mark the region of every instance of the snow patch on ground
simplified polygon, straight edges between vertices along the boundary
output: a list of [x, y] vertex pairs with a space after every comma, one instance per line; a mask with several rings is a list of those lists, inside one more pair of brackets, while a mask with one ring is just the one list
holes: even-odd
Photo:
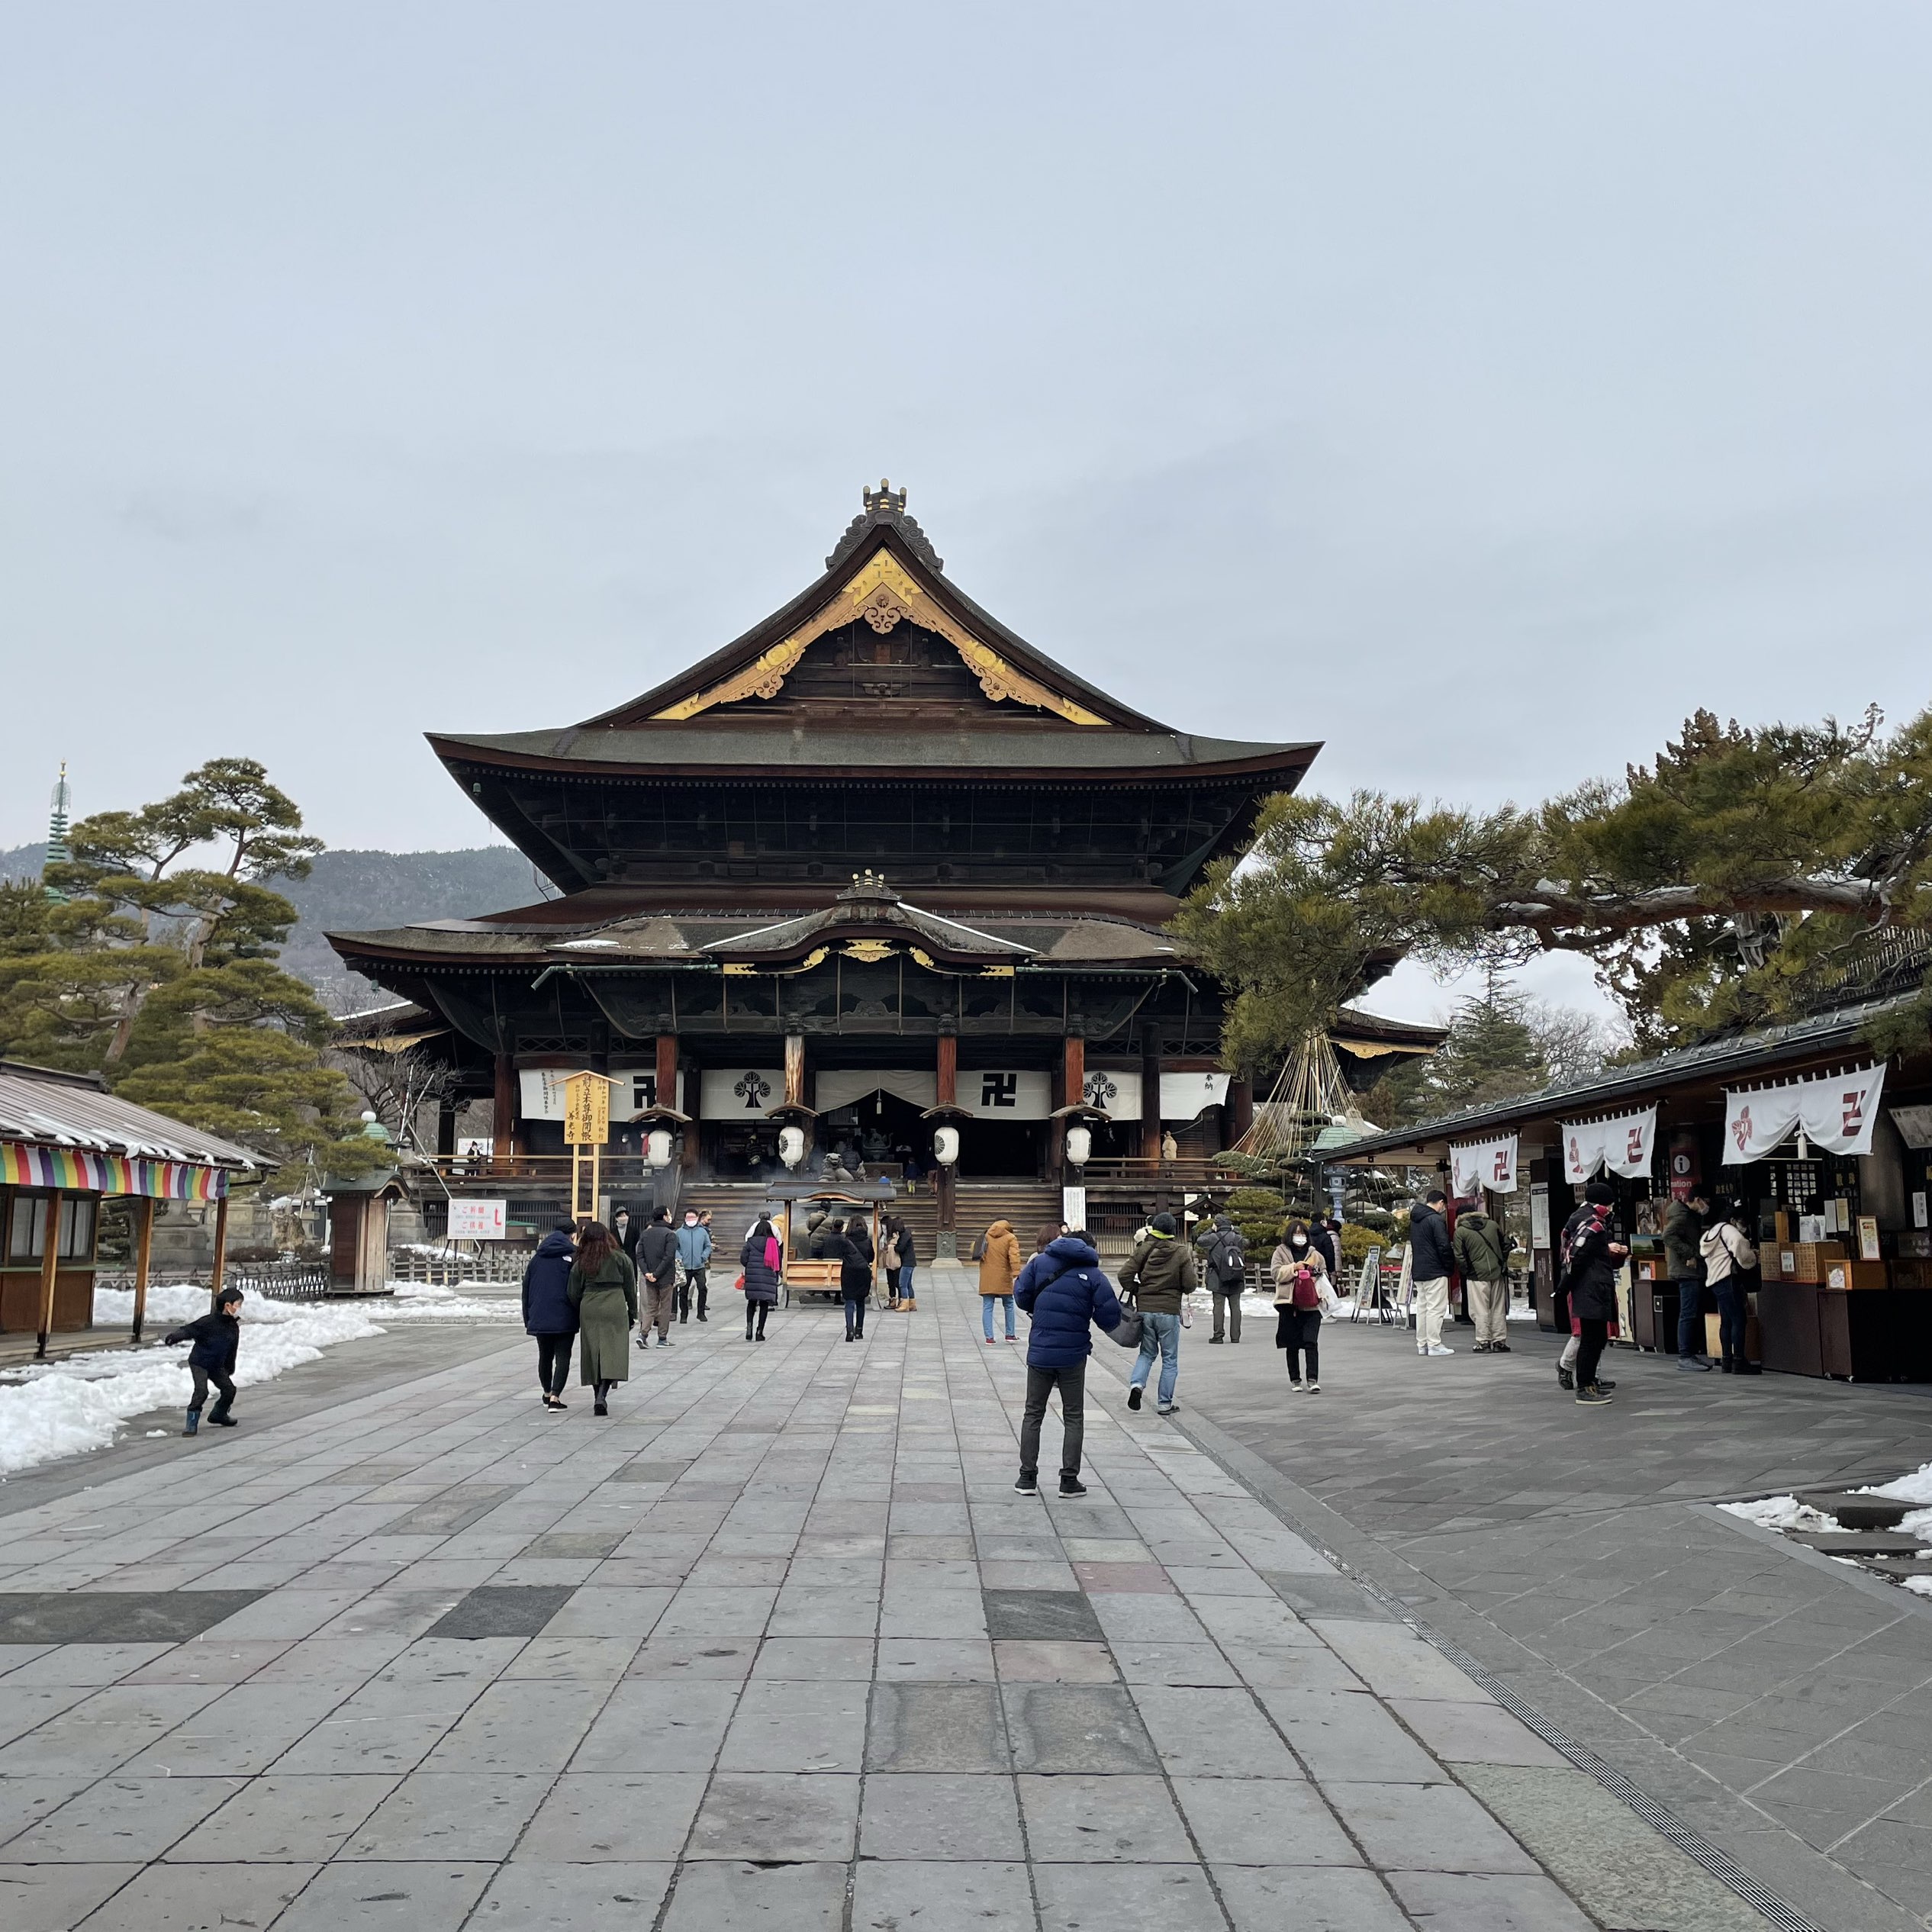
[[1770, 1530], [1828, 1531], [1837, 1528], [1835, 1520], [1802, 1503], [1792, 1496], [1786, 1495], [1744, 1502], [1728, 1503], [1718, 1505], [1723, 1511]]
[[1863, 1492], [1932, 1507], [1932, 1462], [1918, 1470], [1886, 1484], [1874, 1486]]
[[[192, 1385], [183, 1345], [97, 1350], [19, 1369], [0, 1386], [0, 1476], [111, 1444], [127, 1419], [160, 1409], [185, 1409]], [[399, 1322], [459, 1320], [508, 1323], [520, 1319], [516, 1301], [480, 1301], [446, 1288], [398, 1283], [394, 1298], [372, 1302], [278, 1301], [251, 1294], [243, 1303], [235, 1383], [243, 1389], [274, 1379], [343, 1342], [374, 1337]], [[144, 1318], [153, 1338], [208, 1312], [206, 1288], [169, 1283], [150, 1288]], [[101, 1328], [127, 1328], [133, 1319], [133, 1291], [102, 1287], [95, 1290], [94, 1319]]]

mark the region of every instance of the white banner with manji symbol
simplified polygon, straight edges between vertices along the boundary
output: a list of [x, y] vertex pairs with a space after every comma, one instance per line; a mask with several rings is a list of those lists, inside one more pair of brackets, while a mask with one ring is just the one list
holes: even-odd
[[1019, 1121], [1046, 1120], [1052, 1112], [1051, 1077], [1044, 1071], [1026, 1070], [961, 1070], [958, 1072], [956, 1085], [957, 1105], [968, 1113], [981, 1118]]
[[1454, 1190], [1458, 1199], [1474, 1199], [1482, 1188], [1505, 1194], [1516, 1191], [1518, 1138], [1513, 1134], [1505, 1138], [1480, 1143], [1451, 1145], [1451, 1154]]
[[1766, 1158], [1800, 1129], [1816, 1148], [1843, 1157], [1869, 1154], [1886, 1071], [1882, 1064], [1841, 1074], [1742, 1092], [1727, 1092], [1724, 1164], [1744, 1164]]
[[734, 1119], [762, 1119], [784, 1098], [784, 1077], [782, 1068], [705, 1068], [701, 1071], [700, 1117], [707, 1120]]
[[1626, 1178], [1642, 1178], [1650, 1173], [1658, 1108], [1654, 1105], [1639, 1113], [1582, 1122], [1564, 1122], [1560, 1125], [1567, 1180], [1573, 1184], [1583, 1184], [1605, 1169]]

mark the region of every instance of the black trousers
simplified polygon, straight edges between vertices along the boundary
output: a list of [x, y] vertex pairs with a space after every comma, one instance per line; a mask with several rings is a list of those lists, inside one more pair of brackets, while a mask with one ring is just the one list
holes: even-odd
[[1037, 1478], [1040, 1436], [1049, 1398], [1057, 1388], [1059, 1393], [1064, 1427], [1061, 1468], [1063, 1476], [1077, 1476], [1080, 1468], [1084, 1443], [1084, 1390], [1087, 1362], [1084, 1360], [1073, 1364], [1054, 1367], [1028, 1367], [1026, 1402], [1020, 1438], [1021, 1474]]
[[692, 1312], [694, 1290], [696, 1309], [700, 1319], [707, 1319], [708, 1288], [706, 1268], [687, 1269], [676, 1292], [676, 1306], [679, 1321], [687, 1322]]
[[772, 1303], [763, 1301], [752, 1302], [747, 1300], [746, 1338], [752, 1338], [754, 1334], [762, 1336], [765, 1331], [767, 1316]]
[[205, 1369], [191, 1362], [190, 1367], [193, 1385], [190, 1407], [198, 1412], [204, 1406], [208, 1386], [211, 1382], [217, 1392], [217, 1399], [210, 1419], [224, 1418], [231, 1407], [237, 1392], [230, 1377], [224, 1371]]
[[865, 1312], [868, 1298], [866, 1290], [850, 1290], [845, 1291], [842, 1296], [846, 1329], [848, 1337], [863, 1336]]
[[1321, 1309], [1298, 1309], [1290, 1308], [1283, 1310], [1280, 1323], [1290, 1382], [1298, 1386], [1302, 1380], [1301, 1364], [1305, 1357], [1307, 1380], [1312, 1383], [1319, 1380], [1319, 1333], [1323, 1315]]
[[1576, 1382], [1579, 1389], [1596, 1382], [1599, 1360], [1608, 1344], [1608, 1319], [1579, 1318], [1579, 1345], [1575, 1372]]
[[560, 1396], [567, 1382], [575, 1338], [573, 1333], [537, 1335], [539, 1386], [549, 1395]]

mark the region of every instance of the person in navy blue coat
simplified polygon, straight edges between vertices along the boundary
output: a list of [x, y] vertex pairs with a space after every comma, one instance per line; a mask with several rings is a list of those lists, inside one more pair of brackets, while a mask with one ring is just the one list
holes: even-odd
[[545, 1407], [559, 1411], [568, 1408], [560, 1396], [568, 1375], [579, 1316], [568, 1299], [568, 1284], [575, 1257], [573, 1224], [560, 1222], [545, 1238], [524, 1271], [522, 1286], [522, 1308], [526, 1331], [537, 1340], [539, 1384]]
[[1084, 1377], [1093, 1325], [1111, 1334], [1121, 1327], [1125, 1316], [1088, 1235], [1084, 1232], [1061, 1236], [1028, 1262], [1015, 1286], [1015, 1300], [1031, 1319], [1027, 1359], [1027, 1390], [1020, 1441], [1020, 1473], [1014, 1488], [1022, 1494], [1037, 1493], [1039, 1438], [1048, 1399], [1056, 1389], [1059, 1393], [1064, 1429], [1059, 1491], [1064, 1497], [1085, 1495], [1080, 1475], [1084, 1439]]

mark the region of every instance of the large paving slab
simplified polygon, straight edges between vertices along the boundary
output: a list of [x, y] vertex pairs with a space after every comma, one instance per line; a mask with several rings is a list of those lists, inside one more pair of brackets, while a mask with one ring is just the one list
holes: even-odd
[[364, 1388], [330, 1364], [325, 1400], [305, 1400], [298, 1370], [225, 1439], [130, 1446], [7, 1486], [1, 1518], [0, 1924], [29, 1932], [211, 1927], [556, 1929], [601, 1922], [613, 1907], [641, 1927], [1641, 1927], [1647, 1932], [1731, 1932], [1763, 1920], [1300, 1535], [1268, 1498], [1165, 1419], [1125, 1414], [1104, 1373], [1093, 1376], [1086, 1497], [1014, 1492], [1023, 1351], [984, 1346], [964, 1272], [939, 1267], [916, 1316], [877, 1318], [864, 1344], [845, 1345], [836, 1312], [786, 1310], [755, 1344], [729, 1320], [678, 1327], [675, 1347], [640, 1352], [607, 1421], [539, 1406], [530, 1344], [417, 1336], [413, 1375], [384, 1354]]
[[[1555, 1386], [1556, 1339], [1513, 1323], [1508, 1355], [1476, 1357], [1458, 1327], [1451, 1358], [1418, 1360], [1404, 1331], [1334, 1320], [1323, 1324], [1322, 1394], [1293, 1395], [1267, 1328], [1253, 1323], [1239, 1348], [1183, 1345], [1180, 1412], [1171, 1425], [1264, 1492], [1309, 1538], [1376, 1586], [1383, 1605], [1437, 1637], [1830, 1932], [1892, 1932], [1932, 1921], [1932, 1604], [1721, 1515], [1717, 1500], [1884, 1480], [1932, 1460], [1932, 1389], [1684, 1373], [1670, 1357], [1614, 1350], [1605, 1372], [1619, 1383], [1610, 1406], [1579, 1408]], [[1492, 1736], [1481, 1712], [1435, 1705], [1430, 1675], [1452, 1667], [1435, 1652], [1411, 1682], [1360, 1626], [1349, 1636], [1329, 1624], [1319, 1579], [1270, 1579], [1425, 1746], [1456, 1765], [1508, 1766], [1521, 1731]], [[1535, 1776], [1560, 1758], [1537, 1744], [1512, 1777], [1488, 1770], [1467, 1780], [1544, 1845], [1562, 1876], [1576, 1843], [1608, 1844], [1630, 1821], [1627, 1807], [1601, 1827], [1556, 1822], [1574, 1808], [1574, 1785]]]

